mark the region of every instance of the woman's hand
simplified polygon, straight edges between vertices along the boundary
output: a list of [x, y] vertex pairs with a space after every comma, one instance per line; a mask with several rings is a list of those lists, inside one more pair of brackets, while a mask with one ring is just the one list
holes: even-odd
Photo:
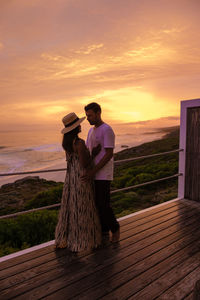
[[87, 170], [84, 175], [81, 176], [81, 182], [85, 183], [86, 182], [90, 181], [94, 179], [95, 171], [95, 169], [89, 169], [91, 170]]

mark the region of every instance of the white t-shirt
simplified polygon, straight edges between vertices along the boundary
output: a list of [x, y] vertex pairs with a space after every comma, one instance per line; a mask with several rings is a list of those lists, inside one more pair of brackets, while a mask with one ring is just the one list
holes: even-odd
[[[101, 150], [98, 155], [94, 158], [94, 162], [96, 166], [98, 163], [106, 153], [105, 148], [114, 148], [115, 146], [115, 135], [112, 129], [108, 124], [104, 123], [98, 127], [94, 127], [89, 130], [86, 142], [86, 144], [91, 154], [93, 147], [96, 147], [99, 143], [101, 146]], [[106, 165], [97, 172], [95, 176], [95, 180], [113, 180], [113, 157]]]

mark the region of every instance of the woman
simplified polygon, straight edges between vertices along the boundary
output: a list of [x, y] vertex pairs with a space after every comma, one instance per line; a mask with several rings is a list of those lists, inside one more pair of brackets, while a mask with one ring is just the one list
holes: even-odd
[[98, 247], [101, 243], [101, 228], [94, 201], [94, 196], [93, 183], [89, 181], [83, 183], [81, 180], [81, 176], [86, 172], [86, 170], [91, 168], [92, 160], [84, 141], [77, 136], [81, 130], [80, 123], [86, 118], [84, 117], [79, 119], [75, 113], [70, 113], [63, 118], [63, 122], [66, 127], [61, 131], [64, 135], [62, 145], [66, 153], [67, 167], [66, 179], [64, 185], [58, 222], [55, 233], [55, 242], [56, 248], [65, 248], [65, 247], [74, 252], [78, 252], [92, 249]]

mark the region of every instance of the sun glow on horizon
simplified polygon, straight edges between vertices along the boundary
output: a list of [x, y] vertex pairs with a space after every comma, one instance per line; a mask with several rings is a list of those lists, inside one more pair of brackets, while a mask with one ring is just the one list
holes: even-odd
[[[153, 119], [157, 119], [166, 116], [166, 106], [169, 112], [168, 116], [178, 115], [178, 111], [174, 110], [173, 104], [158, 100], [154, 95], [149, 92], [142, 90], [142, 86], [137, 88], [124, 88], [117, 90], [113, 90], [107, 91], [97, 95], [96, 102], [102, 104], [103, 113], [106, 117], [108, 119], [115, 123], [119, 122], [124, 123], [142, 121]], [[87, 104], [86, 100], [82, 101], [83, 105]]]

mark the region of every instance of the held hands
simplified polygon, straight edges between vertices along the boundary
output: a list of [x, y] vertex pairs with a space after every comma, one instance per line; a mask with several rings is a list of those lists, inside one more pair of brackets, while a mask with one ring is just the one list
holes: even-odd
[[101, 150], [101, 144], [99, 144], [95, 147], [93, 147], [91, 155], [92, 155], [92, 159], [93, 158], [98, 155]]
[[[89, 181], [91, 181], [94, 177], [97, 170], [94, 168], [95, 169], [90, 169], [86, 171], [86, 172], [82, 177], [81, 175], [81, 180], [83, 183]], [[98, 155], [101, 150], [101, 145], [99, 144], [95, 147], [93, 147], [91, 155], [92, 155], [92, 159], [93, 158], [97, 155]]]
[[93, 179], [95, 174], [95, 170], [93, 169], [91, 170], [87, 170], [87, 171], [82, 177], [81, 175], [81, 180], [82, 182], [86, 182], [92, 180]]

